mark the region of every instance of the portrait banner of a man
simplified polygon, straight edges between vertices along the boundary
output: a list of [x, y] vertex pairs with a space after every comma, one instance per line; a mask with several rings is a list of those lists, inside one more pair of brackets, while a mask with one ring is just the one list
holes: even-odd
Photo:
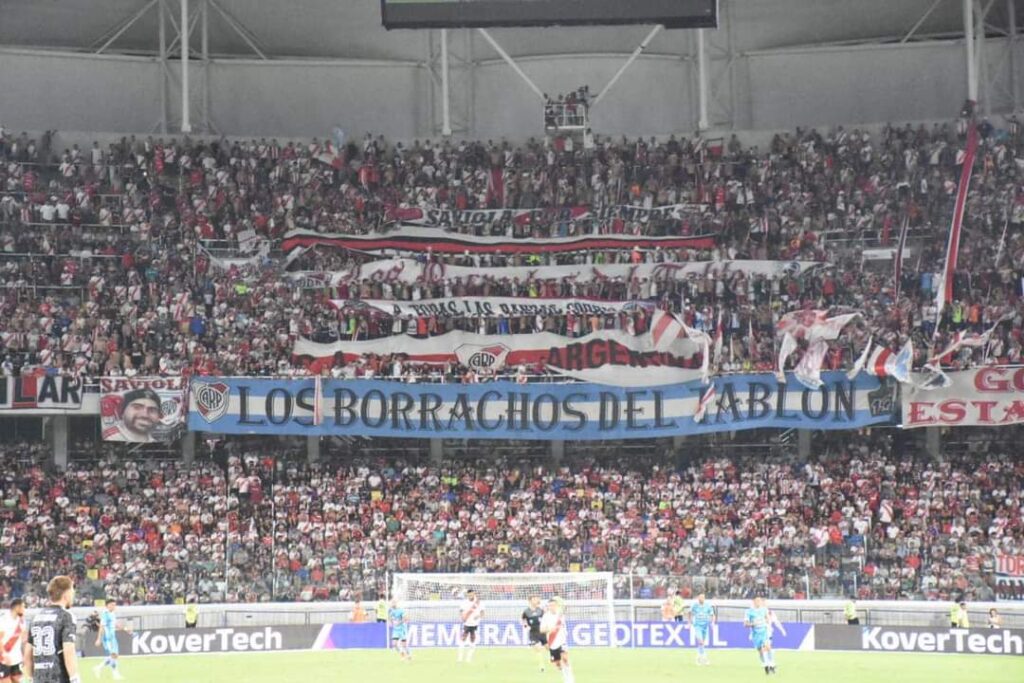
[[177, 439], [185, 430], [185, 379], [180, 377], [124, 378], [101, 378], [101, 416], [104, 440], [138, 443], [168, 442]]

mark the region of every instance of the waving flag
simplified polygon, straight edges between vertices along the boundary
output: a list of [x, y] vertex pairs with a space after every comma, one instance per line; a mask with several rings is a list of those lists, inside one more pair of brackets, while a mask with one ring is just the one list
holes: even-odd
[[[676, 339], [683, 337], [702, 346], [702, 355], [701, 376], [704, 383], [708, 382], [710, 378], [711, 347], [712, 343], [710, 337], [705, 332], [689, 327], [673, 314], [660, 309], [653, 313], [651, 324], [651, 335], [655, 350], [661, 352], [668, 351]], [[721, 343], [720, 337], [716, 342], [717, 352], [720, 356]], [[719, 321], [719, 334], [721, 330], [721, 321]]]
[[791, 334], [786, 332], [783, 337], [780, 347], [777, 363], [776, 373], [776, 377], [780, 383], [786, 383], [785, 372], [785, 365], [787, 360], [798, 347], [798, 343], [795, 337]]
[[724, 342], [722, 311], [719, 309], [715, 335], [713, 343], [713, 362], [716, 373], [721, 364], [723, 351], [723, 340]]
[[863, 354], [848, 374], [849, 379], [854, 379], [862, 370], [868, 374], [880, 377], [892, 377], [902, 383], [910, 382], [910, 373], [913, 361], [913, 349], [912, 342], [908, 340], [901, 350], [897, 353], [893, 353], [889, 348], [878, 345], [872, 345], [870, 338]]
[[698, 423], [702, 421], [706, 413], [708, 407], [714, 402], [716, 395], [716, 389], [714, 383], [711, 383], [703, 394], [699, 402], [698, 407], [693, 417], [694, 421]]
[[795, 370], [794, 375], [801, 384], [813, 390], [820, 388], [823, 384], [821, 377], [821, 368], [828, 349], [828, 343], [823, 339], [818, 338], [811, 342], [807, 350]]
[[676, 316], [661, 309], [657, 309], [653, 314], [651, 322], [651, 333], [655, 349], [659, 351], [666, 351], [678, 337], [683, 335], [685, 327], [683, 323], [676, 318]]
[[809, 342], [819, 339], [829, 341], [836, 340], [844, 327], [858, 317], [861, 313], [851, 313], [828, 317], [828, 310], [802, 310], [789, 313], [783, 316], [777, 324], [777, 333], [790, 335], [797, 339], [805, 339]]
[[909, 211], [905, 211], [894, 261], [894, 301], [898, 302], [901, 293], [903, 257], [909, 230]]
[[329, 141], [315, 154], [315, 159], [335, 169], [340, 169], [344, 164], [344, 158]]
[[968, 192], [979, 141], [978, 131], [972, 116], [968, 123], [966, 148], [963, 153], [962, 167], [955, 202], [952, 220], [948, 237], [945, 267], [940, 279], [940, 285], [937, 298], [937, 321], [941, 321], [944, 306], [953, 301], [953, 292], [954, 276], [957, 266], [962, 226]]
[[933, 364], [962, 347], [977, 348], [984, 347], [989, 341], [992, 334], [998, 326], [1006, 317], [999, 319], [992, 327], [982, 333], [969, 333], [963, 330], [957, 332], [952, 341], [946, 348], [929, 358], [928, 363]]

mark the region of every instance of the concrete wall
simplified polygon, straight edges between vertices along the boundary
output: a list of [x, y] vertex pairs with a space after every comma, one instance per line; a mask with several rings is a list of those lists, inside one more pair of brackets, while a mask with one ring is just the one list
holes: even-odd
[[426, 98], [427, 71], [415, 65], [362, 64], [351, 62], [341, 65], [325, 62], [262, 63], [254, 62], [217, 62], [211, 68], [211, 118], [218, 129], [226, 133], [268, 136], [324, 136], [335, 126], [340, 126], [351, 137], [369, 130], [383, 132], [395, 138], [414, 138], [428, 133]]
[[[427, 73], [418, 63], [293, 61], [268, 62], [235, 60], [210, 63], [210, 118], [223, 134], [292, 137], [324, 137], [337, 125], [352, 135], [370, 130], [383, 132], [394, 138], [410, 139], [427, 133], [429, 125], [425, 112]], [[9, 129], [156, 133], [160, 119], [160, 62], [148, 57], [102, 56], [20, 50], [0, 50], [0, 121]], [[180, 118], [180, 66], [176, 61], [169, 63], [168, 114], [173, 133]], [[193, 125], [198, 122], [203, 78], [201, 64], [192, 61], [190, 68]]]
[[953, 42], [930, 42], [904, 45], [880, 45], [808, 49], [750, 54], [745, 60], [746, 78], [740, 80], [740, 126], [756, 129], [832, 123], [852, 123], [949, 118], [957, 114], [966, 96], [966, 76], [962, 44]]
[[[890, 121], [947, 120], [955, 116], [966, 95], [962, 42], [948, 42], [790, 49], [736, 56], [732, 85], [723, 80], [724, 55], [713, 53], [709, 70], [710, 84], [725, 93], [735, 89], [732, 128], [740, 130], [791, 129], [798, 125], [864, 124]], [[211, 119], [222, 134], [242, 136], [312, 137], [326, 135], [338, 125], [353, 138], [373, 130], [397, 140], [431, 136], [430, 88], [432, 75], [422, 63], [406, 62], [220, 60], [210, 68]], [[158, 129], [160, 91], [159, 64], [150, 57], [101, 56], [0, 49], [0, 121], [9, 129], [97, 131], [147, 133]], [[696, 124], [696, 69], [687, 44], [678, 44], [678, 54], [641, 56], [592, 113], [593, 130], [602, 135], [692, 133]], [[521, 139], [542, 133], [541, 101], [504, 63], [489, 54], [473, 68], [474, 137]], [[608, 82], [625, 59], [625, 55], [594, 54], [521, 58], [519, 64], [541, 89], [555, 95], [587, 83], [595, 94]], [[1012, 106], [1011, 74], [1002, 44], [990, 38], [987, 50], [999, 85], [991, 91], [992, 113], [1006, 113]], [[179, 117], [177, 64], [172, 64], [168, 97], [171, 126]], [[199, 121], [202, 70], [195, 63], [192, 70], [193, 121]], [[1024, 43], [1020, 41], [1016, 62], [1019, 98], [1024, 97]], [[713, 103], [713, 115], [722, 109]]]
[[8, 129], [149, 132], [159, 118], [159, 65], [155, 60], [135, 57], [82, 55], [33, 51], [0, 50], [0, 120]]

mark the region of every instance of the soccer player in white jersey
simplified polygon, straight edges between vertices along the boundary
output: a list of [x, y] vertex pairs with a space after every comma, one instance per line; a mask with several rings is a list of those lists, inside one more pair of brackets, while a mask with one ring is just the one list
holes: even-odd
[[25, 604], [22, 599], [18, 598], [10, 602], [9, 609], [0, 618], [0, 683], [20, 683], [22, 676], [21, 670], [24, 646], [27, 639], [27, 631], [24, 620]]
[[561, 673], [564, 683], [575, 683], [569, 660], [569, 656], [566, 645], [567, 641], [567, 625], [561, 609], [557, 601], [553, 599], [548, 601], [546, 613], [541, 621], [541, 631], [546, 637], [551, 661]]
[[462, 622], [462, 631], [458, 648], [458, 662], [471, 662], [477, 643], [479, 626], [484, 613], [484, 609], [477, 594], [474, 590], [469, 590], [460, 608], [460, 618]]

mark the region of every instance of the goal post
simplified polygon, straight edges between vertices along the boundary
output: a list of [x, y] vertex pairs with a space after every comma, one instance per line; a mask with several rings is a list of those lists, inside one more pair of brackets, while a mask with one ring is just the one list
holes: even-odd
[[449, 574], [399, 573], [393, 575], [391, 596], [400, 602], [411, 622], [457, 623], [459, 619], [459, 605], [469, 590], [475, 590], [484, 608], [484, 622], [518, 623], [530, 597], [536, 596], [544, 602], [558, 596], [563, 603], [564, 613], [569, 622], [607, 623], [611, 633], [614, 629], [615, 618], [613, 574], [609, 572], [575, 572], [571, 573], [453, 573]]

